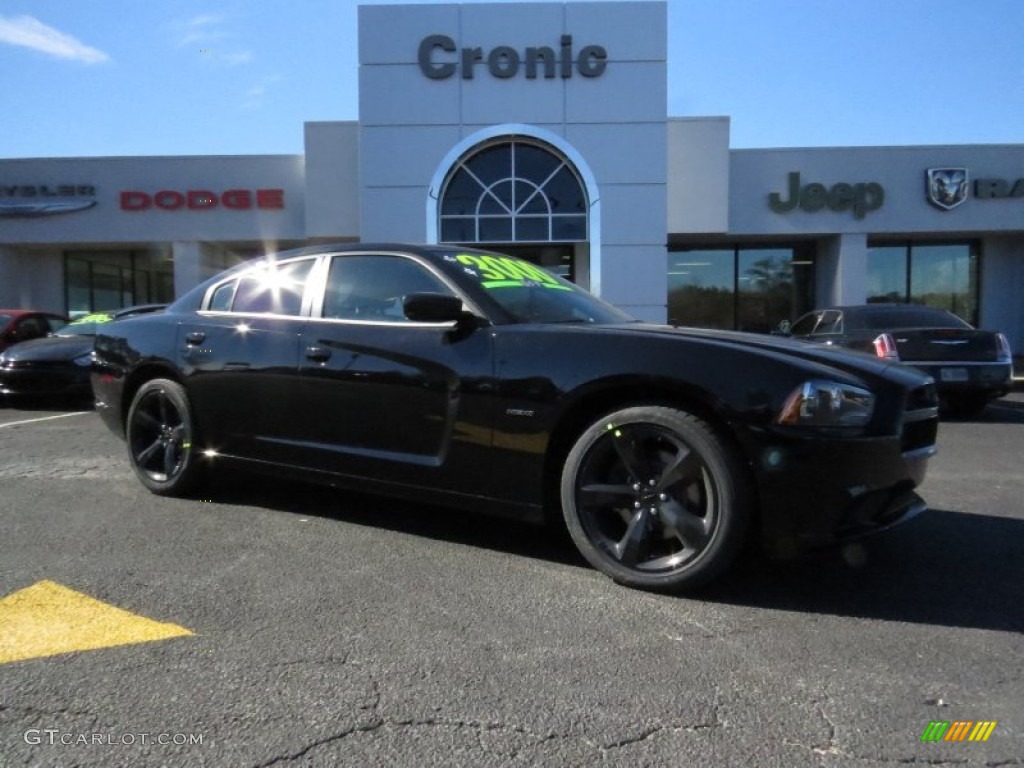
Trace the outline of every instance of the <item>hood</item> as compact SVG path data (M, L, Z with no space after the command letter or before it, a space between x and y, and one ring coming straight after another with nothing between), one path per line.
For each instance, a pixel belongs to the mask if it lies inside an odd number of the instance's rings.
M16 344L10 347L2 353L4 359L9 361L26 362L53 362L68 361L90 352L94 347L95 337L90 334L80 336L54 336L27 341Z
M855 374L868 373L877 376L891 376L895 372L911 371L908 367L898 362L883 360L871 354L838 346L830 346L783 337L754 333L668 326L644 323L631 323L606 327L617 332L636 333L651 336L683 338L762 351L766 354L775 354L802 359Z

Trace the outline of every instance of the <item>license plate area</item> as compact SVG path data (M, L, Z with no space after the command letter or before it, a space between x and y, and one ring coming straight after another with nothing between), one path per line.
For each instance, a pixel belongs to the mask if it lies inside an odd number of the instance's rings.
M944 382L967 382L969 378L967 369L962 367L948 367L940 369L940 380Z

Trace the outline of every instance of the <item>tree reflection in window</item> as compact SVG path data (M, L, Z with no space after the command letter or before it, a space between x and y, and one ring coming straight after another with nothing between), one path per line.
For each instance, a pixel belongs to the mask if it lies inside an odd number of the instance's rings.
M574 169L564 158L539 143L516 139L489 144L474 150L456 163L442 187L440 211L440 229L442 242L467 243L574 242L588 240L587 200L584 188Z

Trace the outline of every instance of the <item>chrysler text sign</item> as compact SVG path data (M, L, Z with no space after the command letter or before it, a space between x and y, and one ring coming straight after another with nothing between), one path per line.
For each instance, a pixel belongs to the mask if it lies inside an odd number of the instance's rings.
M120 192L120 209L127 211L143 211L156 209L168 211L185 210L196 211L216 209L241 210L261 209L266 210L282 210L284 206L284 189L269 188L252 190L244 189L233 189L218 193L209 190L197 189L184 191L170 190L162 190L151 193L142 191L129 190Z
M28 218L75 212L89 209L97 205L95 185L89 184L72 184L68 183L50 184L12 184L0 182L0 217L11 217Z
M478 64L496 78L505 79L516 77L521 71L526 79L554 79L557 75L564 79L572 78L574 70L584 77L595 78L603 74L607 66L608 54L605 48L599 45L587 45L574 54L572 35L561 35L558 51L549 46L529 46L522 52L508 45L499 45L488 51L480 47L458 47L453 39L447 35L435 34L426 37L419 43L418 62L421 72L430 79L447 79L459 72L462 79L474 79L474 71Z
M876 182L860 183L837 183L829 187L817 182L802 184L800 172L789 172L788 177L788 188L786 193L773 192L768 195L769 205L774 213L786 213L798 207L805 212L816 212L826 208L834 212L851 211L856 219L863 219L868 212L878 210L884 204L885 194L883 187Z

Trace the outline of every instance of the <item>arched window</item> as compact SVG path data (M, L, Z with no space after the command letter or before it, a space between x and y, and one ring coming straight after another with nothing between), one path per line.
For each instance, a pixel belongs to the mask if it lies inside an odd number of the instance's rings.
M451 169L442 188L439 210L441 241L451 243L510 243L579 242L588 240L587 196L577 172L569 162L546 145L532 140L507 138L476 147L460 159Z

